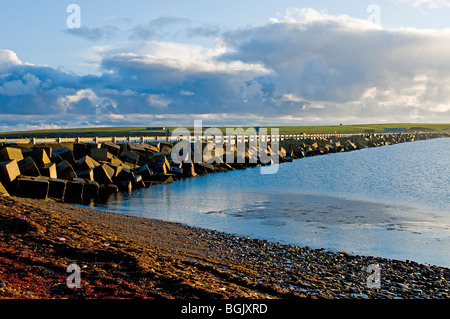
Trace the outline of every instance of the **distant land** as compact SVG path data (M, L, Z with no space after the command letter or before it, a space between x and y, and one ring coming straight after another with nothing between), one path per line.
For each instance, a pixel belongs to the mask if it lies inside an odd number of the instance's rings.
M50 138L59 137L84 137L97 136L101 137L112 136L146 136L165 135L168 128L171 132L177 127L123 127L118 126L114 127L96 127L51 129L9 132L0 132L0 138L46 137ZM450 130L450 123L444 124L403 123L392 123L388 124L367 124L345 125L307 126L278 126L280 134L301 133L363 133L367 130L375 130L374 133L382 133L385 128L404 128L409 132L445 132ZM202 128L217 127L224 132L227 127L235 127L233 126L215 126L207 125ZM261 128L267 128L269 134L271 129L277 126L261 126ZM192 131L194 127L185 127ZM249 127L241 127L246 129Z

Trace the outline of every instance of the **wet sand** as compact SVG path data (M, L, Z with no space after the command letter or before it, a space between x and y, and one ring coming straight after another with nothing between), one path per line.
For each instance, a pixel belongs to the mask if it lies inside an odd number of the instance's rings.
M233 298L257 299L319 298L344 299L449 298L450 269L408 261L353 255L346 252L338 253L292 245L285 245L186 226L181 224L111 213L48 200L35 200L0 196L0 298L35 298L39 299L60 298L168 298L183 299L187 298L216 299ZM69 289L66 284L67 268L73 262L81 267L81 288ZM376 289L366 286L369 273L365 270L372 264L379 264L381 273L381 286Z

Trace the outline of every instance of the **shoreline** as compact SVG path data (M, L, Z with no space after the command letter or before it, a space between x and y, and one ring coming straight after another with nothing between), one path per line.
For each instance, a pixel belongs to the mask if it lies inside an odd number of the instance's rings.
M421 298L434 299L449 298L450 268L376 257L352 255L345 252L336 253L324 250L276 243L187 226L183 224L118 214L49 200L32 200L23 198L0 196L1 265L0 280L0 298L40 299L61 298L101 299L106 298L153 298L184 299L188 298L215 299L239 298L246 299L289 299L293 298L346 299L412 299ZM74 262L81 267L81 288L69 289L66 284L68 274L65 269ZM367 266L379 263L381 272L381 286L377 288L367 288Z

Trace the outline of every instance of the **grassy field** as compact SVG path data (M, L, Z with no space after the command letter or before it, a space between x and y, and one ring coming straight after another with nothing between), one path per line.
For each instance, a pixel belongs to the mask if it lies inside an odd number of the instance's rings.
M8 132L0 133L0 138L44 137L52 138L61 137L77 137L110 136L146 136L165 135L165 130L149 130L145 127L91 127L87 128L53 129L28 131ZM433 124L411 123L393 124L371 124L349 125L321 126L278 126L280 134L309 133L363 133L367 130L373 129L377 133L381 133L386 128L405 128L410 132L418 131L427 132L444 132L450 130L450 124ZM177 127L165 127L172 132ZM226 127L219 127L225 134ZM192 132L194 127L186 127ZM270 127L260 127L267 128L270 134ZM247 129L247 127L242 128Z

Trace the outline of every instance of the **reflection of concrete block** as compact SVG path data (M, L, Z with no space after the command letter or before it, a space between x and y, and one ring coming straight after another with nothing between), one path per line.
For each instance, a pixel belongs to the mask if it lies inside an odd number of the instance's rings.
M48 195L49 185L49 181L43 178L23 177L17 177L17 195L23 197L41 199L46 199Z
M113 194L119 193L118 192L119 190L117 186L113 184L100 184L99 187L99 197L100 201L104 202L108 200L109 197Z
M20 175L20 171L16 159L11 159L13 160L9 160L1 162L0 163L0 180L1 180L8 183L13 181Z
M57 164L52 163L39 167L40 174L41 176L45 176L51 178L57 178L57 174L56 165Z
M33 159L29 156L18 162L19 169L22 175L29 176L33 176L35 177L40 176L40 172L36 164Z
M0 161L4 161L13 160L13 159L19 161L23 159L23 155L21 149L17 148L10 147L6 147L0 150Z

